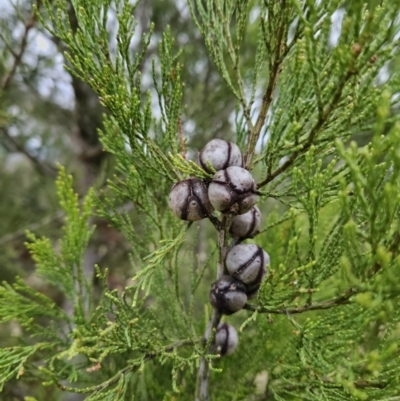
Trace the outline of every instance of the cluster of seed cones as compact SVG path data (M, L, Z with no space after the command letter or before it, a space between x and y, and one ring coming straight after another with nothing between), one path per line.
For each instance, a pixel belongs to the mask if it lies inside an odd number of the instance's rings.
M169 198L169 207L176 216L182 220L195 221L209 217L216 210L227 216L231 217L232 221L229 232L233 238L240 239L251 238L258 232L261 216L259 209L255 206L258 197L254 180L250 172L244 168L243 157L237 145L233 143L218 139L210 141L198 155L198 163L206 171L210 173L216 171L211 181L198 179L194 177L180 181L172 186ZM210 301L213 307L222 314L229 315L242 309L249 298L256 296L261 283L268 271L266 267L270 262L268 254L261 248L254 244L239 244L230 249L226 256L225 263L225 269L228 273L212 284L210 294ZM214 342L221 354L229 354L233 352L239 340L236 331L232 326L222 322L218 327Z

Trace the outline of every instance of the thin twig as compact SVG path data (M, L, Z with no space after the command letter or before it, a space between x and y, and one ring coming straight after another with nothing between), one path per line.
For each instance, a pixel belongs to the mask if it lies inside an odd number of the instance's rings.
M197 381L195 401L209 401L209 387L210 367L204 354L200 359ZM221 278L224 273L224 262L227 250L227 235L231 222L231 218L224 216L221 223L221 226L218 232L218 236L219 258L217 266L217 279ZM213 309L212 315L205 332L203 340L205 345L209 344L211 338L215 332L215 330L219 323L221 318L220 312L215 309ZM205 350L206 355L212 351L212 345Z
M362 389L367 388L377 388L381 389L385 388L388 384L388 382L381 382L377 380L369 380L371 381L364 380L354 381L354 387ZM315 385L308 383L300 383L296 384L292 384L281 387L284 390L288 391L292 391L306 387L313 388ZM332 381L328 380L319 380L317 383L318 386L325 384L329 386L329 388L343 388L343 384L337 384Z
M12 45L9 41L4 33L0 32L0 37L2 40L4 44L7 49L11 54L15 59L17 56L17 54L14 49Z
M28 34L35 24L37 19L36 14L33 10L29 19L24 26L24 30L18 51L12 51L11 53L14 58L11 68L4 78L1 84L1 90L6 90L15 74L17 69L20 64L28 42ZM37 171L42 175L49 175L53 177L56 175L56 170L53 166L45 164L29 152L11 136L5 128L1 126L1 132L4 138L13 145L14 148L19 152L23 153L34 165ZM39 8L42 0L38 0L37 7Z
M31 224L23 228L11 233L5 235L0 238L0 245L3 245L20 237L24 236L27 230L31 231L35 231L45 226L63 218L66 212L59 210L52 214L45 217L41 220L37 222Z
M281 52L284 51L283 40L284 33L286 22L284 17L285 13L286 1L282 0L280 7L280 11L281 19L277 35L277 39L275 49L274 60L267 87L262 99L262 105L256 123L253 128L249 127L250 133L249 139L245 155L245 162L246 168L251 169L252 161L255 152L255 148L272 102L273 98L273 94L276 86L280 71L280 66L283 60L281 57Z
M240 61L239 56L236 56L235 51L235 47L233 44L230 29L229 23L228 19L224 16L220 6L218 2L215 2L215 6L219 17L222 22L225 38L227 50L232 63L236 81L237 81L239 92L239 100L242 106L247 125L251 133L253 131L254 127L251 119L250 108L246 101L245 92L243 81L240 70Z
M180 145L181 149L181 153L182 157L186 160L187 149L186 148L184 140L183 130L182 125L182 120L180 116L178 119L178 132Z
M75 393L80 393L84 394L91 393L95 394L100 392L109 387L117 383L122 376L130 372L135 372L141 367L143 363L155 358L160 355L164 352L171 352L180 346L189 345L193 344L193 340L186 340L182 341L179 341L171 345L166 347L159 352L153 352L147 353L139 363L135 363L127 366L118 372L118 373L108 380L100 384L91 387L83 388L79 388L69 387L64 385L59 382L56 383L57 387L63 391Z
M355 288L351 287L346 292L339 296L330 300L322 302L301 306L290 306L286 308L278 309L271 309L262 307L258 307L250 304L245 304L244 309L252 311L257 311L258 313L281 314L289 315L302 313L310 311L329 309L337 306L349 304L350 302L350 298L360 292ZM400 233L396 233L392 243L389 248L389 250L392 254L392 261L398 256L398 249L400 245ZM367 278L370 278L379 272L382 267L381 262L376 262L372 268L368 270L366 274Z
M269 175L262 181L257 184L257 188L260 188L268 183L285 171L294 163L298 156L302 154L308 150L311 146L315 138L323 126L326 122L332 112L335 108L341 97L343 89L348 81L355 73L353 69L349 69L347 73L343 78L341 82L338 86L336 93L330 104L329 104L312 129L307 139L304 143L299 150L295 151L282 165Z
M0 245L3 245L9 242L19 238L25 235L26 231L36 231L45 226L54 222L58 220L62 220L66 214L64 210L57 210L57 211L45 217L38 221L28 225L11 233L9 233L1 237L0 238ZM117 207L117 212L120 213L130 212L136 206L141 207L137 202L134 205L132 201L128 201L128 202L122 205ZM79 199L80 204L84 201L84 197L82 195Z
M389 252L392 253L392 260L397 256L398 252L397 253L400 243L400 233L396 232L394 236L393 242L389 248ZM382 267L381 263L377 262L367 273L367 277L370 278L380 271Z
M261 307L254 306L250 304L246 304L244 308L251 311L257 311L258 313L281 314L289 315L302 313L310 311L328 309L341 305L344 305L350 303L350 299L353 295L357 294L357 290L354 288L349 288L346 292L339 296L333 299L323 302L306 305L298 307L299 306L290 306L286 308L278 309L272 309Z
M48 175L55 178L57 172L56 168L46 163L41 161L36 157L26 150L24 146L23 146L10 135L5 127L0 127L0 131L3 136L7 141L11 143L15 150L23 154L31 161L38 172L42 175Z
M221 228L221 223L219 219L215 216L213 215L209 215L208 218L214 226L218 232Z
M8 87L21 61L27 45L27 41L29 32L35 24L37 19L36 14L33 10L29 19L25 24L20 46L19 51L13 53L14 61L10 70L3 80L2 82L1 89L4 90ZM37 6L39 9L42 0L38 0Z

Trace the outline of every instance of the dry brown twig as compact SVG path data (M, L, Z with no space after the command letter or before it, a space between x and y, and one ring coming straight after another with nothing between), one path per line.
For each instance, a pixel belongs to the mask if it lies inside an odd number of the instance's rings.
M3 91L7 90L16 72L19 65L21 64L23 56L28 44L28 36L31 30L34 26L37 20L36 13L32 10L29 18L24 25L24 29L18 51L9 48L10 52L14 59L10 69L2 81L1 86L1 90ZM1 127L1 134L6 141L11 144L14 150L23 154L32 162L36 170L42 175L47 175L55 177L57 171L55 167L43 162L33 155L21 144L13 137L10 135L5 127ZM41 0L37 0L37 7L39 8L41 4Z
M32 11L28 20L25 24L19 49L17 52L13 51L12 54L14 58L14 61L9 71L4 78L1 85L1 89L4 90L8 87L12 79L16 72L16 71L22 60L23 55L26 49L28 42L28 36L30 31L34 26L37 20L36 12ZM41 4L41 0L38 0L37 7L39 8Z

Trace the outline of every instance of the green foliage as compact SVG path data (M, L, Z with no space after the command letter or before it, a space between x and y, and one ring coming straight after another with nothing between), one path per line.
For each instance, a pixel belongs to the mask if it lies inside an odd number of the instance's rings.
M12 378L16 377L18 378L24 374L24 365L30 357L43 347L43 344L37 344L33 346L20 347L4 348L0 351L1 364L0 369L2 375L1 377L0 390L2 390L5 382L6 382Z
M72 177L67 175L62 167L57 182L58 194L60 205L66 214L66 223L64 226L64 236L60 243L60 254L57 255L49 239L45 238L40 239L36 238L34 234L28 232L28 239L33 242L27 244L37 267L37 272L51 284L56 286L60 286L61 289L70 300L74 300L78 297L83 307L83 293L89 291L90 285L85 279L82 268L84 253L93 230L87 223L93 204L93 192L89 191L82 206L82 214L80 211L78 200L78 195L73 192L72 185Z
M105 291L95 308L90 301L94 295L82 272L82 254L92 231L87 222L92 206L92 192L88 194L81 206L77 195L72 189L72 178L61 168L57 184L60 203L65 213L64 235L55 252L47 238L38 239L32 233L29 237L32 242L28 244L38 268L38 273L50 283L61 288L73 303L73 316L69 316L49 298L29 287L19 279L13 286L5 283L0 288L0 301L1 323L14 320L30 333L31 345L10 347L1 350L8 358L1 358L1 385L12 378L38 373L33 358L41 360L43 366L39 368L39 380L55 384L63 390L91 394L89 399L103 399L127 390L131 372L142 371L145 361L158 357L162 363L169 361L177 372L184 367L193 366L198 356L197 351L183 358L175 349L187 345L195 345L199 340L188 332L188 338L174 342L175 335L185 333L185 327L176 324L177 314L169 316L157 316L158 312L146 307L144 298L136 299L140 288L127 289L123 294L108 290L106 274L97 269L97 275L101 280ZM163 270L159 269L156 278L158 291L151 295L167 306L174 297L171 288L166 287L166 278ZM148 269L155 269L160 263L161 259L181 241L185 229L179 237L150 256ZM91 375L99 384L91 386L68 387L59 382L66 379L71 382L86 383ZM111 377L107 377L123 359L125 368ZM78 357L78 364L70 363ZM101 369L100 374L91 373Z
M400 364L398 348L400 293L399 288L400 124L396 110L400 88L399 72L393 69L382 81L382 72L398 55L398 2L297 1L293 0L252 2L202 1L189 2L192 19L202 34L208 51L236 104L235 128L247 167L259 181L261 208L267 219L254 241L271 255L270 273L262 284L257 300L251 301L245 310L228 318L240 331L240 346L232 357L221 358L208 352L201 339L212 312L206 297L227 244L214 231L227 221L216 213L211 224L182 223L167 208L167 196L172 183L189 176L211 179L190 159L182 126L184 115L184 70L170 28L157 38L152 24L135 50L131 45L135 34L137 5L127 0L105 1L73 0L78 28L71 26L68 1L44 1L45 9L38 14L47 30L65 44L69 71L95 91L107 111L100 136L103 147L115 159L115 172L98 194L91 189L81 202L73 189L72 179L61 167L57 181L59 203L65 214L62 238L58 241L29 233L27 246L36 264L37 274L48 284L60 289L73 308L62 307L19 279L14 284L4 283L0 288L0 324L17 323L23 332L13 346L0 350L0 390L8 380L28 378L63 391L86 394L88 400L164 399L185 400L196 391L196 369L204 363L211 367L210 392L214 400L394 400L398 393ZM93 278L83 270L96 216L101 217L123 234L130 246L131 280L119 290L111 288L106 266L92 266ZM332 21L339 12L343 14L338 43L331 43ZM158 53L147 70L143 70L151 40L159 41ZM152 82L152 90L143 91L144 77ZM94 280L101 281L101 294L92 289ZM113 37L109 25L114 21L118 29Z

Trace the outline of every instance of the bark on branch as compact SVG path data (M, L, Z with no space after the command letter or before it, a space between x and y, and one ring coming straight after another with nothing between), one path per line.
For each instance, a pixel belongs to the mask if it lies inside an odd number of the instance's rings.
M209 401L209 387L210 367L204 354L200 359L200 361L197 378L196 392L195 401ZM219 259L217 266L217 280L224 274L224 262L227 250L228 243L227 243L229 227L231 223L231 218L223 217L218 234ZM213 348L212 345L206 346L213 340L212 338L219 323L222 315L214 308L213 312L204 335L203 340L206 347L205 354L211 353Z

